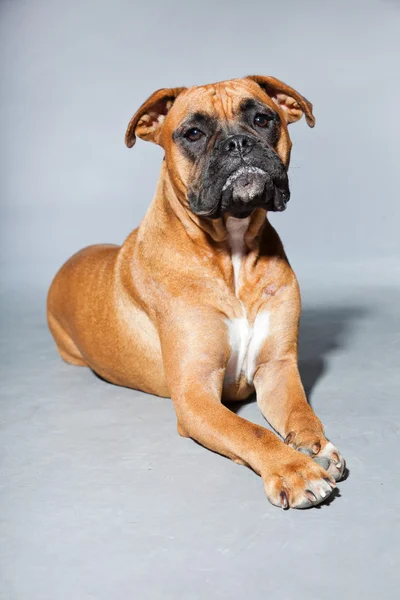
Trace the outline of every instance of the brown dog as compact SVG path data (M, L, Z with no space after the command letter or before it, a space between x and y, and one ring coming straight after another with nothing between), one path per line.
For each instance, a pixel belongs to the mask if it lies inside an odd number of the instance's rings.
M158 90L145 102L130 121L125 142L131 148L137 136L158 143L166 152L155 197L139 228L133 231L122 246L95 245L78 252L60 269L51 286L48 298L48 322L61 356L71 364L88 366L110 382L173 398L179 433L241 464L248 465L262 477L268 499L276 506L301 508L317 504L327 497L343 474L345 462L335 447L325 438L323 426L307 402L299 375L297 349L300 308L299 288L276 232L266 218L267 210L284 210L289 197L287 172L291 147L287 125L304 115L310 128L314 126L313 106L297 92L273 77L253 76L199 87ZM255 391L261 412L285 442L269 431L238 416L223 405L221 400L243 400Z

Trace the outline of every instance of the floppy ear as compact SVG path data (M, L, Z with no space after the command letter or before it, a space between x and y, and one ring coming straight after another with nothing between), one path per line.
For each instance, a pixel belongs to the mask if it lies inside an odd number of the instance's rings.
M158 143L161 126L167 114L171 108L177 96L187 88L181 87L179 88L166 88L158 90L151 95L138 110L129 122L125 137L125 143L130 148L136 143L136 135L147 141L151 141Z
M256 82L279 107L281 108L285 115L288 123L294 122L300 119L304 112L307 124L313 128L315 124L315 118L312 111L313 107L309 101L292 88L274 77L266 76L256 76L247 76L246 79L250 79Z

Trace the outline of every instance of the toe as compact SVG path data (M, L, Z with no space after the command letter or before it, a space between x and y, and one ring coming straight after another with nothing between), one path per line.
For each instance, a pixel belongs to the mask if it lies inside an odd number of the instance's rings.
M325 470L318 465L310 458L305 457L282 465L279 472L264 478L265 491L270 502L275 505L284 509L293 508L306 508L317 505L325 500L332 492L336 484L333 477Z
M314 457L315 461L326 469L331 476L337 481L342 478L345 470L345 461L344 459L336 448L331 442L327 442L327 443L321 450L318 455ZM329 463L326 467L325 465L327 459Z
M301 432L297 434L292 432L285 438L285 443L299 452L310 457L331 475L335 481L339 481L343 477L345 470L345 461L335 446L329 441L322 437L315 437L309 432Z
M307 508L311 506L315 506L326 500L332 492L334 488L334 485L329 483L326 479L322 478L318 478L307 481L307 487L294 508Z

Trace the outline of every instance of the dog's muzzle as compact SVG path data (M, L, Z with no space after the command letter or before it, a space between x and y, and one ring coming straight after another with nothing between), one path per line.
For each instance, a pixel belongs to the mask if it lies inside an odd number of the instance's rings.
M236 161L240 164L227 178L222 188L221 203L222 212L227 211L246 214L258 207L263 207L269 210L284 211L290 198L286 170L275 152L270 156L263 156L264 153L270 154L267 148L260 148L255 139L246 135L236 135L228 138L223 144L222 149L229 162Z
M218 218L226 212L238 217L247 217L255 208L262 208L273 211L284 211L290 196L286 168L275 151L270 147L262 143L254 136L241 134L229 136L221 141L212 151L202 183L200 193L196 194L192 191L189 195L191 209L196 214L213 218Z

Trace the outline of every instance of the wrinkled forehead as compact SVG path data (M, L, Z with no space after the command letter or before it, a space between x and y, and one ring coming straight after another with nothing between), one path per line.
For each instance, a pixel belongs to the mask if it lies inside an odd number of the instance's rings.
M185 117L189 114L198 112L205 113L220 120L225 119L233 119L240 114L244 102L248 99L255 99L264 104L268 105L272 108L277 109L275 104L260 87L259 85L250 80L240 79L236 79L203 86L194 87L190 88L183 93L179 95L170 112L171 121L175 124Z

